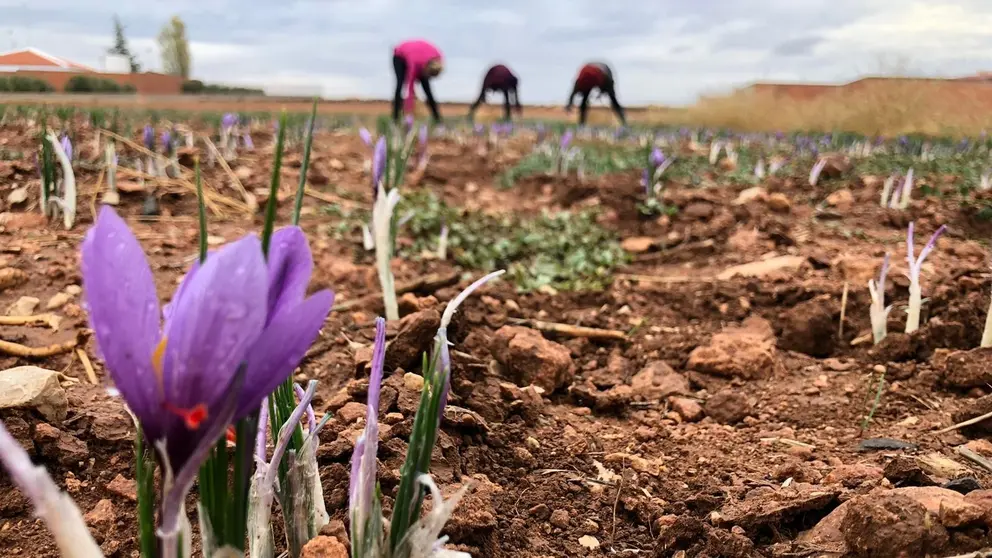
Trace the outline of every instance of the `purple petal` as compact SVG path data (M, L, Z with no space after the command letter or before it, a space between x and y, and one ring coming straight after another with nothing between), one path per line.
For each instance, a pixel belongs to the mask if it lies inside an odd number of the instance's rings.
M367 128L363 127L359 130L360 139L368 146L371 147L372 145L372 137L370 132Z
M160 396L151 360L160 332L160 313L152 271L139 243L124 221L109 206L102 206L96 224L87 233L82 244L81 265L90 325L114 383L134 413L139 416L143 424L151 426L157 423Z
M316 432L317 423L312 405L308 405L306 409L306 413L308 421L308 433L312 433ZM293 385L295 393L301 403L305 397L305 390L298 384L294 382Z
M293 226L281 229L272 234L268 263L268 301L267 308L268 314L267 323L271 322L273 318L286 308L295 308L304 299L313 268L313 261L306 237L301 228Z
M369 423L378 420L379 400L380 390L384 372L384 363L386 350L385 333L385 319L379 316L375 321L376 331L374 343L368 392L368 414L367 419Z
M181 298L188 287L200 266L199 259L193 261L193 263L190 269L185 275L176 291L173 295L169 303L166 303L163 307L163 318L165 322L169 321L176 305Z
M334 296L331 291L324 290L316 293L294 308L284 310L269 323L248 354L248 368L246 385L234 420L242 418L255 409L261 400L270 393L295 370L316 338L333 304Z
M373 191L376 192L380 182L384 174L387 161L387 146L386 139L383 135L377 141L374 149L372 161L372 169Z
M209 257L192 278L173 308L170 319L165 328L166 343L163 378L167 400L180 408L192 408L204 402L209 407L223 399L224 391L264 327L267 312L266 307L268 278L259 239L252 234L226 246Z
M380 317L376 319L376 330L368 392L366 424L363 433L356 442L352 457L351 474L349 485L349 510L353 520L362 526L370 513L377 467L376 457L378 444L378 421L379 399L383 373L386 346L385 339L385 320Z

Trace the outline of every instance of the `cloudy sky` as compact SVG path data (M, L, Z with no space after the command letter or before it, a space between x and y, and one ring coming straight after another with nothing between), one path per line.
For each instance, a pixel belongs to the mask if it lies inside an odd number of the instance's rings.
M132 48L147 69L161 68L154 36L170 16L178 14L186 22L192 47L194 77L213 82L321 89L326 97L388 97L392 91L391 47L404 38L425 37L435 42L446 55L446 70L434 88L439 100L470 100L476 96L484 70L494 62L506 62L522 79L520 95L525 103L564 103L578 67L586 60L604 60L613 66L622 103L689 104L700 94L720 92L753 81L845 81L862 74L899 69L915 75L960 75L992 69L992 2L985 0L631 0L504 0L498 3L455 0L132 0L0 0L0 51L28 46L94 66L112 40L112 16L117 13L125 24Z

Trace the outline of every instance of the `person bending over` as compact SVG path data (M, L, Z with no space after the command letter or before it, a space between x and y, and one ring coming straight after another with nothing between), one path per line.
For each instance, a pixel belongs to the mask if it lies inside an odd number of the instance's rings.
M418 39L403 42L394 48L393 55L393 66L396 78L396 85L392 109L392 115L393 121L399 123L404 83L407 87L403 110L407 114L413 114L415 101L414 83L419 82L424 92L428 106L435 121L440 121L441 117L430 86L430 80L438 76L443 70L443 57L439 49L428 41Z
M580 70L575 82L567 104L565 108L566 112L570 112L573 106L575 95L581 95L581 101L579 107L579 125L585 125L587 117L589 98L594 90L599 90L600 96L605 95L609 97L612 109L619 119L622 125L626 125L624 110L617 100L615 88L615 81L611 70L606 63L586 63Z
M518 115L522 115L522 108L517 91L519 80L507 66L499 64L491 67L485 75L479 97L471 106L469 110L468 119L472 120L476 111L480 105L486 102L488 92L501 92L504 97L504 120L511 120L511 101Z

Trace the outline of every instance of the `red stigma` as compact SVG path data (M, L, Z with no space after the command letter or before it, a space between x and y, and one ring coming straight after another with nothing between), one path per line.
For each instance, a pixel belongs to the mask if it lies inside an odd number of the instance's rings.
M201 403L190 409L184 409L175 406L167 402L164 405L166 410L182 418L186 426L190 430L197 430L208 417L208 412L205 404Z
M233 444L236 443L236 432L234 427L235 426L231 425L227 427L227 432L226 436L228 441Z

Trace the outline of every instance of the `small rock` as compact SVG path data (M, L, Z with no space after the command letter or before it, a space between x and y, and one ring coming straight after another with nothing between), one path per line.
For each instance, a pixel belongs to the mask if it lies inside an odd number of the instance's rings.
M54 295L50 298L46 304L46 309L50 310L54 310L60 308L66 304L71 300L71 296L67 293L61 292Z
M677 373L665 361L655 361L644 367L631 378L631 385L634 399L639 401L650 400L661 400L673 395L687 395L691 392L688 380L682 375Z
M301 552L301 558L349 558L348 550L337 538L329 536L319 535L306 543Z
M992 382L992 367L987 366L992 356L992 347L978 348L966 351L956 351L947 356L943 369L943 381L946 385L960 389L968 389L974 387L983 387Z
M585 548L592 550L594 550L600 547L600 543L597 538L589 535L584 535L578 539L578 543Z
M552 526L564 529L569 527L570 519L568 511L561 509L555 509L550 516L550 522Z
M0 292L19 286L27 281L28 275L20 269L5 267L0 269Z
M0 371L0 409L23 408L35 409L48 421L58 423L66 418L68 407L68 401L65 390L60 385L57 372L33 366L22 366Z
M625 251L633 253L641 253L646 252L651 249L655 241L654 237L631 237L623 239L621 246Z
M600 526L593 520L585 519L580 527L581 533L588 535L593 535L599 532Z
M955 479L949 481L941 487L947 489L963 494L967 494L974 491L981 490L982 486L978 480L974 477L969 476Z
M89 457L87 444L68 433L62 431L46 423L41 423L36 426L34 440L43 456L68 466L75 465Z
M770 490L742 500L732 500L721 508L714 522L719 527L740 526L748 532L754 532L764 526L777 525L805 514L831 507L838 497L840 490L832 487L815 486L796 482L784 488Z
M123 497L131 501L137 501L137 494L136 481L132 479L128 479L119 473L106 487L108 491Z
M898 558L909 556L942 555L941 551L948 541L948 534L943 526L929 519L926 507L907 495L890 491L885 493L857 497L850 501L840 525L840 531L848 548L859 556L869 556L881 558Z
M781 213L788 213L791 209L791 201L784 193L772 193L768 198L767 203L768 207L773 211Z
M352 401L347 403L335 413L336 418L340 419L345 424L350 424L359 420L365 417L368 411L367 405L365 404Z
M12 206L20 204L27 200L28 196L28 190L26 187L17 188L12 190L8 196L8 203Z
M704 407L705 413L714 420L722 424L733 424L739 422L749 415L751 410L751 404L746 395L738 390L728 388L719 391L706 400Z
M490 349L494 358L514 376L518 384L524 386L532 384L552 392L570 383L574 375L575 367L569 350L564 346L546 339L538 331L528 328L516 326L502 326L494 335L490 343Z
M420 364L421 355L431 346L435 334L440 326L440 313L434 308L413 313L403 317L399 322L397 335L387 344L386 359L386 369L402 368L408 370Z
M894 450L901 450L905 449L909 450L916 449L916 445L911 443L890 438L870 438L861 441L858 446L858 451L864 452L867 451Z
M27 296L22 296L6 310L6 315L14 317L19 316L29 316L33 315L35 310L40 303L39 298Z
M516 463L527 468L532 468L537 466L537 459L525 448L517 446L512 450Z
M546 504L538 504L528 510L529 515L539 520L544 520L550 518L551 512L550 508Z
M116 521L116 513L112 502L107 499L102 499L95 505L93 509L83 517L87 525L98 530L105 530L113 526Z
M741 191L737 197L732 203L734 205L744 205L754 201L766 201L768 198L768 194L766 189L760 186L754 186Z
M738 377L746 379L767 378L781 369L775 346L775 339L770 323L761 318L753 317L747 320L739 327L729 326L713 337L708 345L698 347L691 352L688 359L688 369L725 377Z
M699 403L692 399L681 397L675 397L671 399L671 407L685 422L694 422L702 419L704 415L703 407Z
M883 469L875 465L864 463L856 463L838 466L823 479L823 484L840 484L849 488L855 488L867 482L880 480L884 477L884 473Z
M825 200L828 205L841 212L845 212L851 209L855 201L852 192L848 189L844 188L831 193Z
M63 291L71 296L77 296L81 294L82 290L81 286L76 284L72 284L67 286Z

